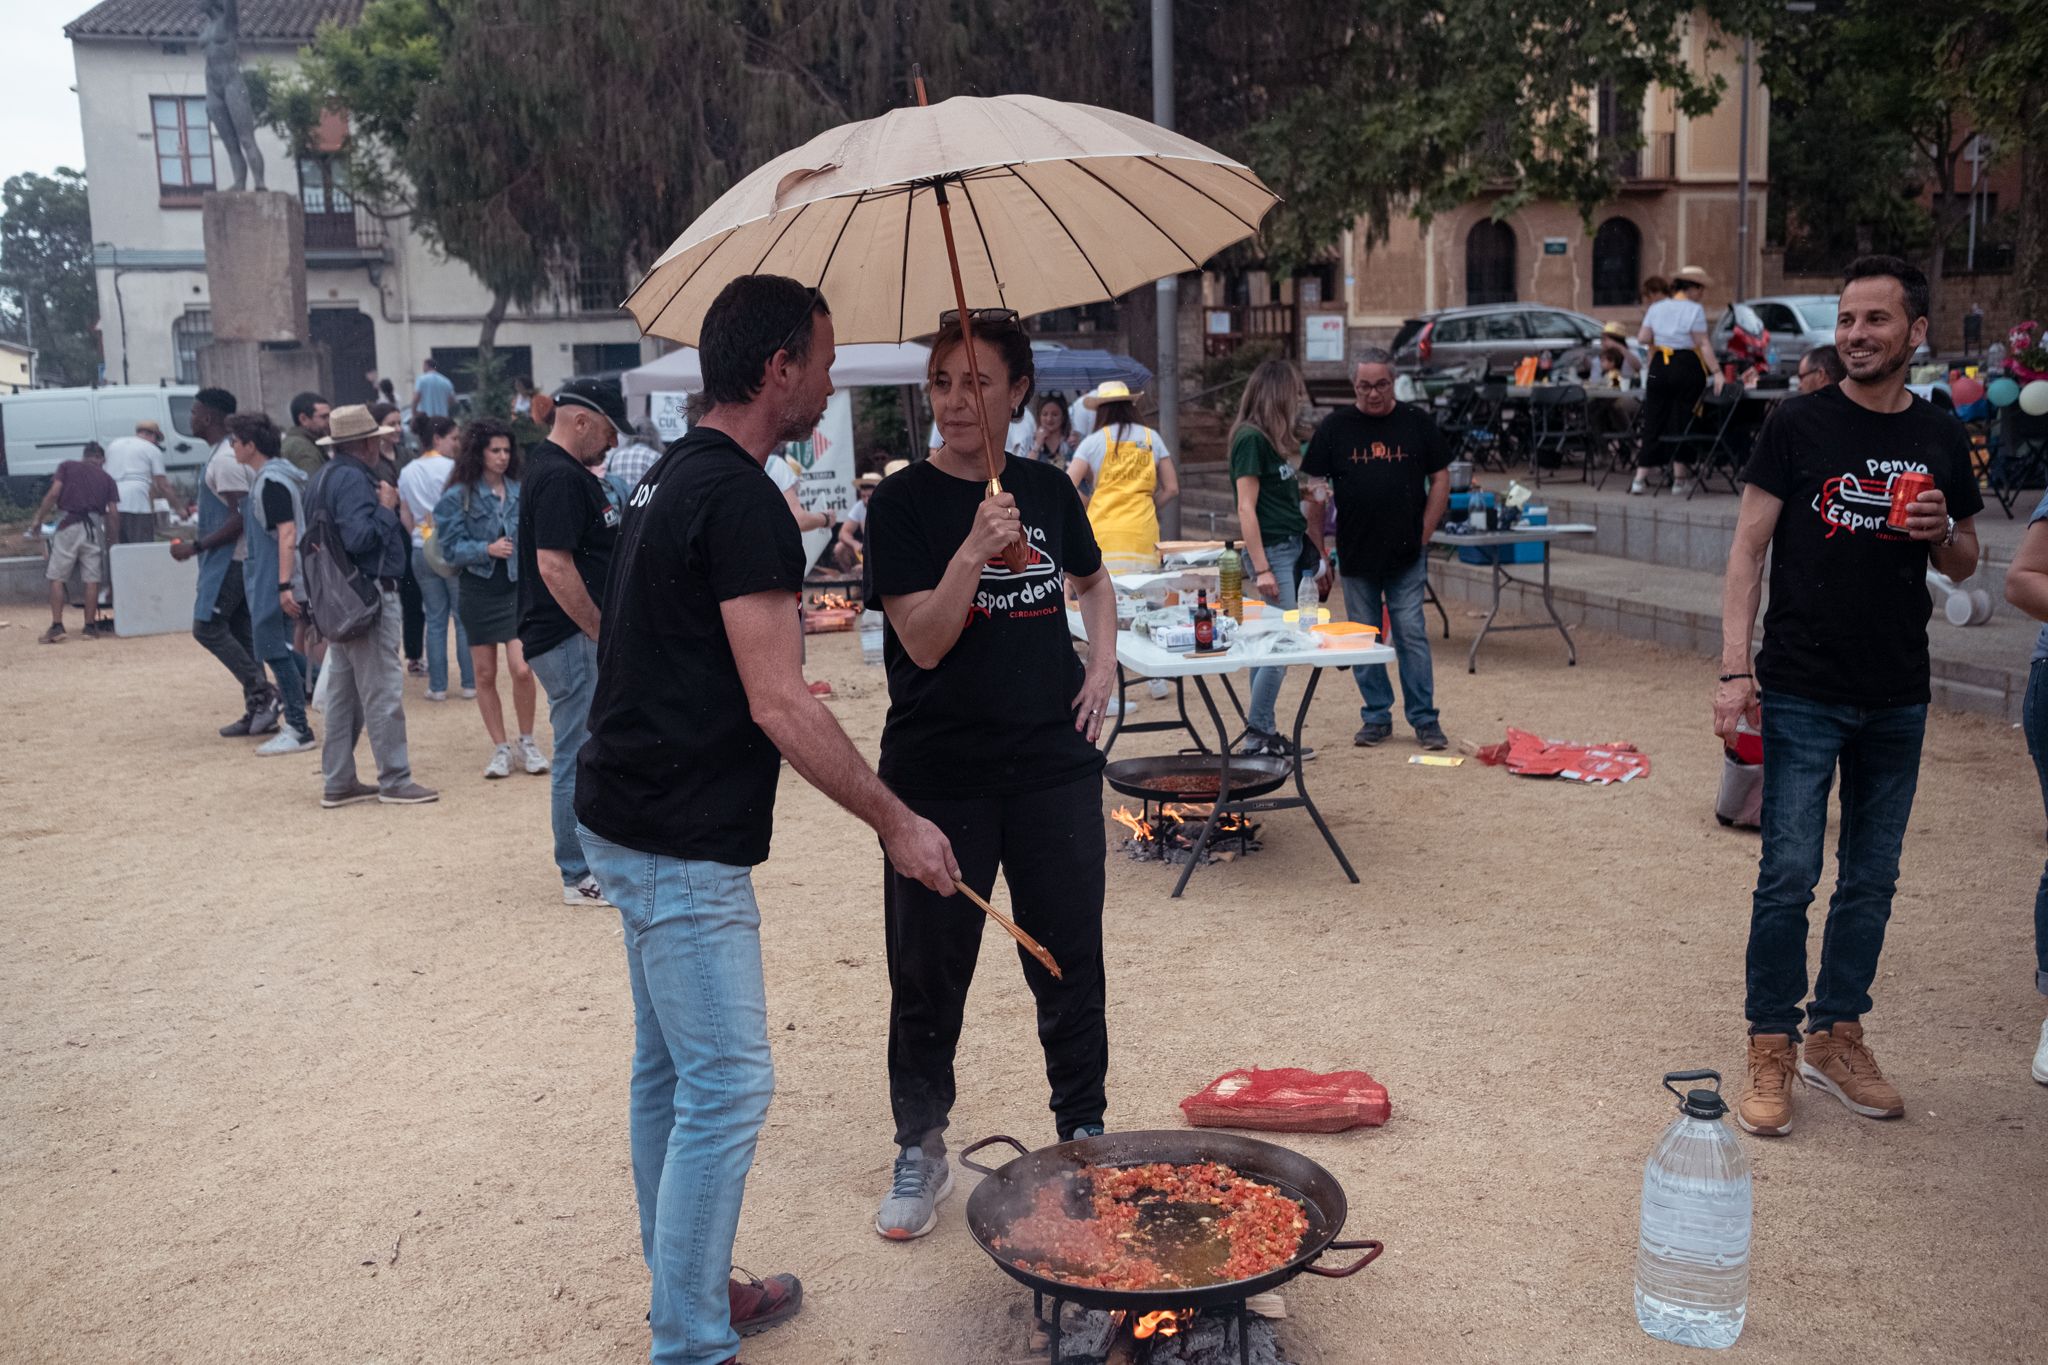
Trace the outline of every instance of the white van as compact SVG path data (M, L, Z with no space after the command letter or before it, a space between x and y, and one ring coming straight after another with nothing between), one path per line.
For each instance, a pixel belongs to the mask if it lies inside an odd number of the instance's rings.
M30 390L0 397L0 477L50 476L63 461L80 457L85 442L96 439L103 447L118 437L133 435L138 421L155 420L165 434L164 458L167 469L196 469L204 464L211 450L191 432L191 408L198 387L115 386Z

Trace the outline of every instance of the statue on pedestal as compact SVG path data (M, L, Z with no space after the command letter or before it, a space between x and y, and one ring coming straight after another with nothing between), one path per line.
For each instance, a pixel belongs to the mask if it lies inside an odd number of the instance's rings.
M256 191L265 189L263 160L256 141L256 122L248 95L247 82L239 61L239 17L237 0L201 0L202 23L199 38L204 47L208 117L224 142L233 174L233 190L246 190L249 170L253 169Z

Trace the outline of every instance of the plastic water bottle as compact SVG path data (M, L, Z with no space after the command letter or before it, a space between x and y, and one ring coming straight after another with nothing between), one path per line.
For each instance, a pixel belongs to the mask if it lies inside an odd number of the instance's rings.
M1303 633L1310 633L1318 621L1319 598L1315 574L1305 571L1301 576L1297 589L1297 627Z
M858 619L858 628L864 665L879 666L884 662L883 633L884 618L882 612L868 607Z
M1720 1074L1709 1069L1666 1074L1663 1085L1680 1098L1680 1112L1646 1163L1643 1182L1634 1299L1638 1322L1651 1337L1679 1344L1716 1349L1732 1346L1741 1333L1746 1311L1752 1214L1751 1174L1742 1147L1723 1121L1728 1109L1719 1092ZM1674 1083L1712 1079L1716 1088L1679 1091Z

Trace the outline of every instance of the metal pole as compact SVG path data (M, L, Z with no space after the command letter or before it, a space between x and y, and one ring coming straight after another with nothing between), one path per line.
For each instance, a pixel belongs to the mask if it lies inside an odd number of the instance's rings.
M1979 186L1982 168L1982 137L1974 137L1968 154L1972 164L1972 176L1970 194L1969 230L1966 269L1974 274L1974 261L1977 233L1977 222L1980 199Z
M1741 87L1739 104L1738 195L1737 253L1734 275L1734 302L1740 302L1747 296L1750 243L1750 179L1749 172L1751 129L1751 79L1753 55L1753 40L1744 36L1741 60Z
M1158 427L1167 450L1179 456L1178 404L1180 386L1178 332L1179 295L1177 275L1158 280L1156 287ZM1173 0L1151 0L1152 31L1153 121L1164 129L1174 128ZM1160 509L1161 536L1167 540L1181 537L1181 500L1176 497Z

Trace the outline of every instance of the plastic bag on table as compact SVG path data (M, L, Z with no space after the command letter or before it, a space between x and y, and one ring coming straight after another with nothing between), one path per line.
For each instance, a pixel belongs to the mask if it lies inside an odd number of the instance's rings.
M1248 627L1241 635L1242 653L1251 657L1268 657L1280 655L1314 653L1321 647L1320 637L1306 635L1284 624L1280 628L1254 631Z
M1360 1126L1380 1126L1391 1116L1387 1089L1361 1070L1318 1074L1301 1068L1253 1069L1230 1071L1180 1103L1185 1117L1192 1126L1242 1128L1262 1131L1337 1132Z

